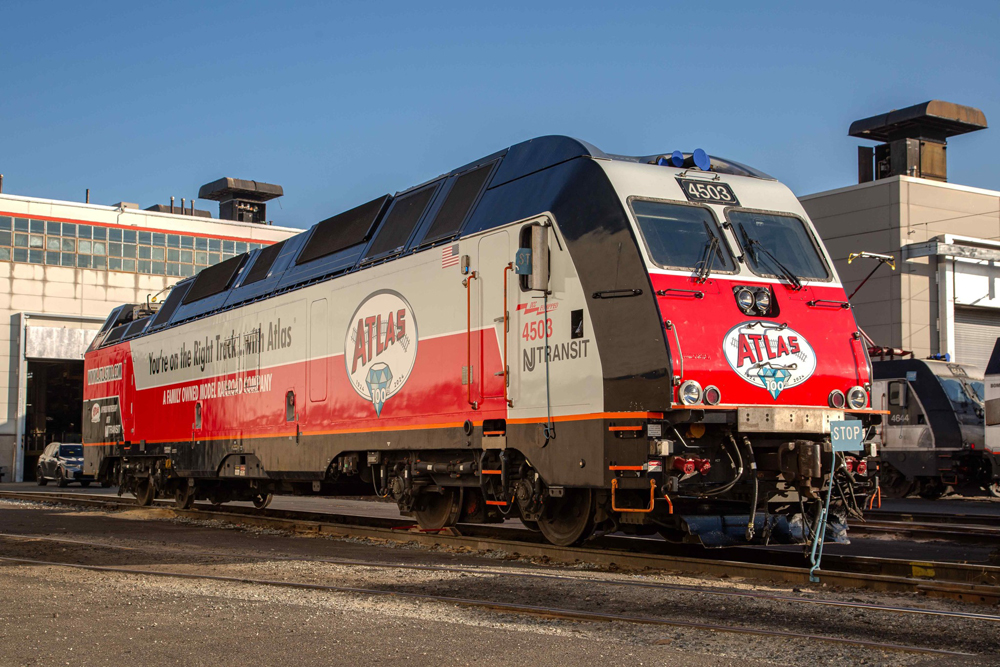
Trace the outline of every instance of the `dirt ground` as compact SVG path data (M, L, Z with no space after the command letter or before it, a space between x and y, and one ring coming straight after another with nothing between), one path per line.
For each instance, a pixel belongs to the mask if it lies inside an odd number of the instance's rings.
M730 579L706 581L663 573L610 573L585 566L555 569L502 553L475 554L356 540L294 537L271 530L237 529L217 523L175 519L169 510L95 511L0 500L0 557L146 569L162 572L228 576L244 580L228 582L94 571L0 560L0 665L243 664L382 664L406 661L418 664L580 665L593 663L715 665L906 665L999 664L1000 623L716 595L712 591L738 591L994 614L995 608L971 607L909 595L886 595L819 589L803 591ZM567 620L541 614L521 614L395 595L391 591L653 617L674 621L790 631L967 652L975 657L934 656L792 638L766 637L685 627ZM249 579L348 587L368 592L309 590L245 582ZM528 579L512 575L525 572L566 575L568 579ZM446 565L462 571L402 569L406 566ZM638 588L627 583L666 583L676 588ZM349 558L371 566L316 561Z

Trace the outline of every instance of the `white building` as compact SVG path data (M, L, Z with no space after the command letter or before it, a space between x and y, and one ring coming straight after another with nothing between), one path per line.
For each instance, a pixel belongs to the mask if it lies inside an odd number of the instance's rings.
M847 261L851 253L866 251L894 255L897 271L881 268L851 301L859 324L878 345L912 351L916 357L947 353L952 360L977 366L983 371L1000 332L1000 192L947 182L946 138L987 128L985 116L977 109L939 101L933 101L855 122L851 128L851 136L886 142L873 148L860 147L858 184L799 198L818 229L850 294L875 266L872 260Z
M79 442L82 395L83 354L112 308L125 303L141 303L156 296L182 278L229 257L288 238L302 230L256 223L214 219L198 215L142 210L127 203L113 207L0 194L0 405L8 406L0 421L0 465L4 481L32 479L36 457L49 441ZM230 199L222 204L235 217L258 216L253 204Z

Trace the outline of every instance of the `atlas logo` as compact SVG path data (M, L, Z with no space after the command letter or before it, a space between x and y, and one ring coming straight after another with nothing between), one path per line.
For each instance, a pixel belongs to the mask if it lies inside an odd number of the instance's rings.
M723 349L727 362L742 379L769 392L775 401L782 391L805 382L815 372L817 361L814 350L803 336L787 326L758 321L739 324L730 330L724 338Z
M91 423L99 423L100 421L101 409L100 404L94 403L91 410Z
M523 315L540 314L544 312L550 312L556 310L559 304L557 303L548 304L547 306L541 305L536 301L531 301L530 304L524 303L519 303L516 308L517 311L523 311Z
M346 333L345 342L345 353L346 369L352 386L359 395L371 402L379 418L386 401L401 390L412 371L417 351L417 330L415 318L408 302L398 292L383 290L370 295L356 310Z

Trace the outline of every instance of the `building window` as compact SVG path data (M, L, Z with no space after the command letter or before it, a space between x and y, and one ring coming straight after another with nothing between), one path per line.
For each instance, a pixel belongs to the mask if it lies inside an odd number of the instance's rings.
M263 244L204 237L161 233L119 228L0 216L0 261L26 262L54 266L76 267L182 277L193 276L203 268L243 253L261 248Z

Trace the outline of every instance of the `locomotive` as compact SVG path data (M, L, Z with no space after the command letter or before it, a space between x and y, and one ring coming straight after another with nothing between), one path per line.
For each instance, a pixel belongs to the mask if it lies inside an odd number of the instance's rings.
M802 207L789 189L759 170L703 152L620 156L568 137L546 136L514 145L412 188L333 216L282 242L232 258L178 283L162 304L124 304L111 313L87 352L84 415L85 471L148 504L160 495L188 508L195 499L268 503L274 493L328 494L368 492L392 499L425 530L441 530L462 522L498 522L515 517L556 545L577 544L600 532L621 531L713 546L741 543L803 543L819 532L842 537L847 514L859 512L875 483L861 464L874 455L871 363L832 262ZM831 447L830 424L847 418L862 422L866 440L854 466Z
M950 486L969 485L985 489L994 496L1000 496L1000 463L988 452L984 422L984 378L981 370L971 365L931 358L879 360L873 362L874 381L873 404L888 411L882 418L880 460L880 492L887 497L901 497L914 493L928 499L936 499L945 494Z

